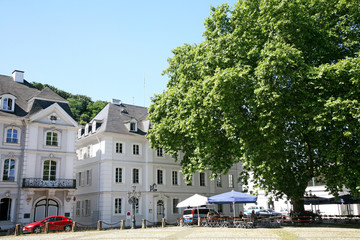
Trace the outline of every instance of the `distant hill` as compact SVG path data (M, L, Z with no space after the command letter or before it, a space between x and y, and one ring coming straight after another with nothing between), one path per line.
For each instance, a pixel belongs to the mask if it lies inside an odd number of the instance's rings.
M75 119L78 123L83 125L87 123L94 117L95 117L98 112L104 108L107 103L106 101L92 101L90 97L83 95L75 95L56 88L47 84L43 84L35 82L31 82L32 85L39 90L41 90L46 87L48 87L56 93L65 99L69 101L69 106L72 112Z

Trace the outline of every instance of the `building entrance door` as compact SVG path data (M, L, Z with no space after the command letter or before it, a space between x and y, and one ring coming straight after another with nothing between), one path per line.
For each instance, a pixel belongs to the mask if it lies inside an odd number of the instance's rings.
M55 200L49 199L44 199L39 201L35 204L34 217L34 221L39 221L49 216L55 216L59 215L59 205Z
M164 206L164 202L162 200L158 200L157 203L157 222L160 223L162 219L163 218L165 217Z

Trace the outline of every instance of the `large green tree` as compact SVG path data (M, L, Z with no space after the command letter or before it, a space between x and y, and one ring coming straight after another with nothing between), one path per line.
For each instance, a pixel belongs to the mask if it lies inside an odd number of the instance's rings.
M360 122L359 85L360 72L359 45L360 33L360 5L357 0L240 0L232 8L225 4L212 9L205 23L204 42L192 45L186 44L174 49L168 68L163 72L169 76L168 88L162 93L154 96L148 113L153 125L148 137L153 147L162 147L170 154L176 157L182 151L181 166L185 175L189 176L196 171L211 170L215 175L225 173L237 162L242 162L244 171L239 179L246 185L251 171L255 186L265 189L279 197L286 195L293 202L295 211L303 210L302 197L309 181L314 177L320 179L334 195L346 186L355 195L360 194Z

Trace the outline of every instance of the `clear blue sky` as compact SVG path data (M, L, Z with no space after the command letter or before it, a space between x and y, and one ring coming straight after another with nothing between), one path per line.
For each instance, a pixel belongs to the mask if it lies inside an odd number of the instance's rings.
M232 6L237 0L134 0L101 0L96 1L88 0L0 0L0 75L10 75L14 69L25 71L25 79L30 82L37 82L52 85L59 89L75 94L81 94L91 97L93 101L100 100L108 101L112 98L119 99L126 103L149 107L150 97L165 90L168 77L161 75L162 71L168 66L167 59L172 56L171 50L185 43L193 44L203 42L204 21L210 12L209 8L227 2Z

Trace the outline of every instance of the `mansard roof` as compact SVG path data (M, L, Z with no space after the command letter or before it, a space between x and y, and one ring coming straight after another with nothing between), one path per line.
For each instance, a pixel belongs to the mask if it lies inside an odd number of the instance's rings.
M34 87L28 82L25 79L23 83L15 82L12 76L0 75L0 95L6 94L10 94L16 97L15 108L14 112L8 112L0 111L0 116L5 116L11 117L15 116L20 117L29 117L33 115L55 103L58 103L64 110L68 114L73 117L67 102L68 101L58 95L49 88L47 87L40 91Z
M94 131L99 132L106 132L113 133L130 135L139 136L143 136L147 134L148 128L147 120L148 112L148 108L122 103L119 105L108 103L95 117L91 122L101 122L101 125ZM130 131L126 124L135 119L137 123L137 131Z

